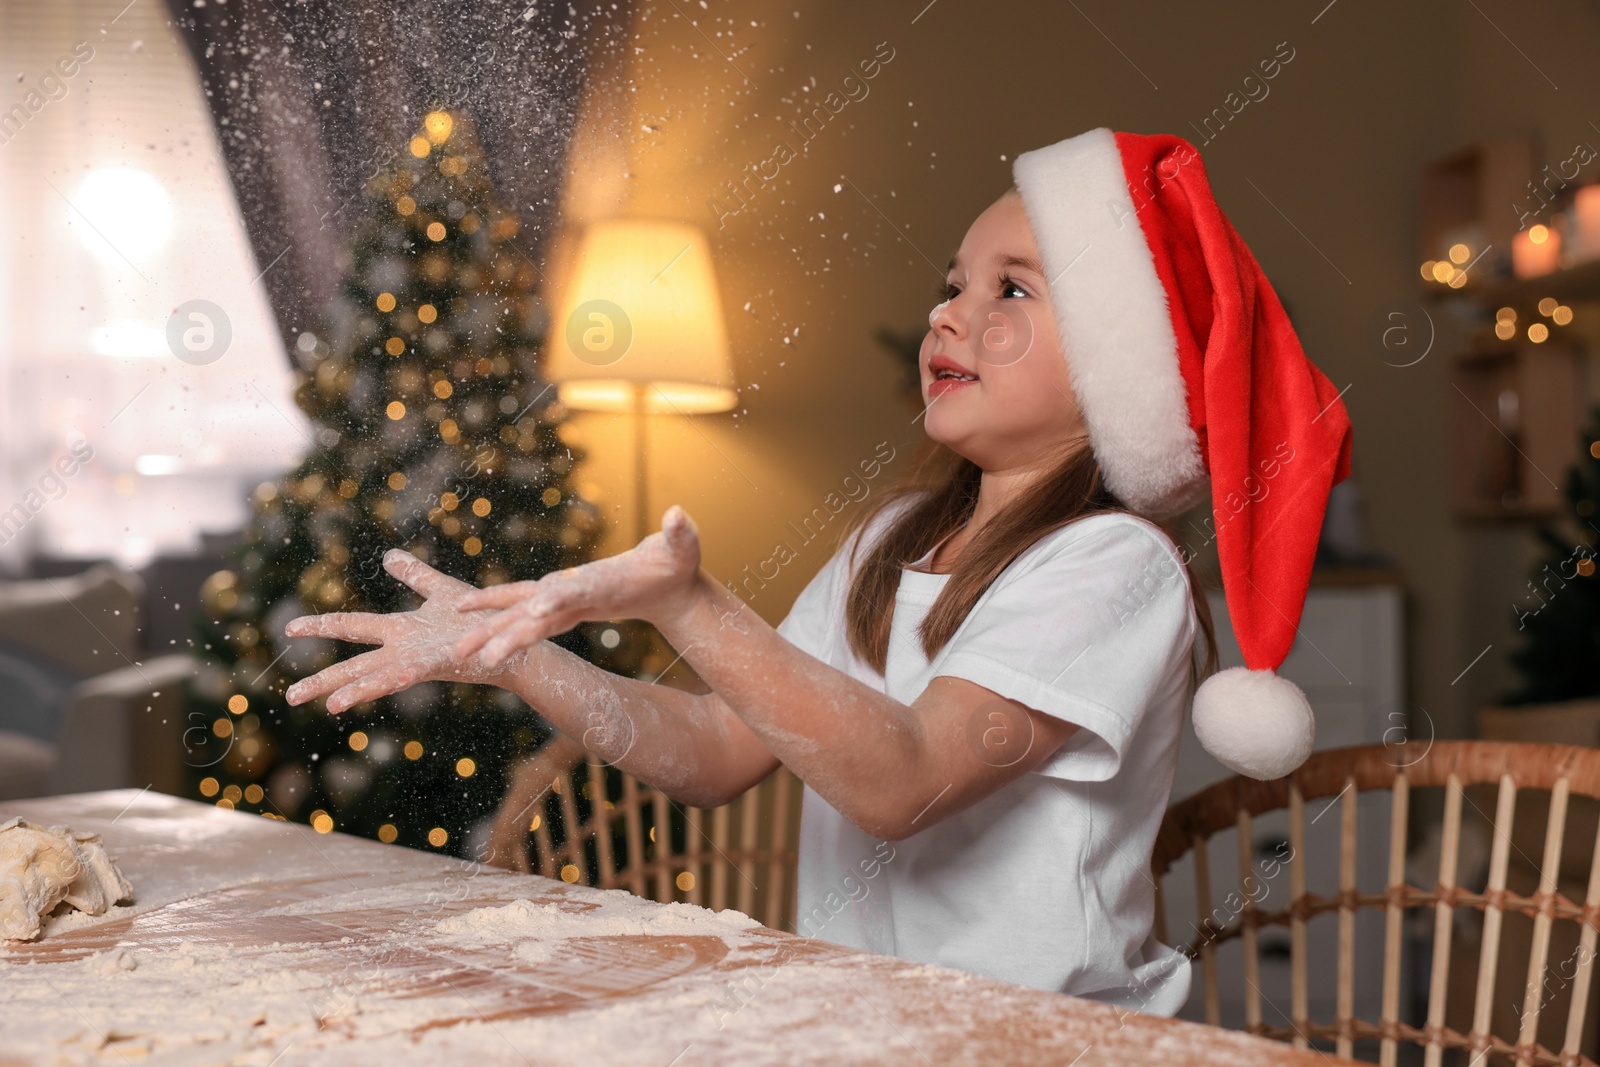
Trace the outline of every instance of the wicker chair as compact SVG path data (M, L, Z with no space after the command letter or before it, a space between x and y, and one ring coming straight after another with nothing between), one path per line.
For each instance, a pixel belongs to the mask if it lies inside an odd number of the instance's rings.
M490 863L605 889L621 888L659 902L683 901L719 910L732 906L775 929L792 930L797 862L793 828L799 811L802 783L784 766L728 804L708 810L678 804L654 788L598 760L558 736L541 757L523 766L497 816L499 847L491 850Z
M1592 983L1600 909L1600 840L1592 826L1592 799L1600 797L1600 750L1562 745L1438 741L1395 746L1370 745L1315 753L1295 774L1268 783L1235 776L1170 807L1153 850L1152 872L1157 882L1157 936L1167 940L1161 881L1177 861L1192 852L1197 906L1206 929L1185 949L1198 960L1206 1020L1219 1022L1218 946L1238 938L1243 947L1245 1029L1301 1047L1332 1041L1338 1054L1351 1057L1357 1040L1377 1043L1379 1062L1393 1066L1402 1047L1419 1050L1427 1067L1439 1066L1449 1049L1467 1050L1473 1063L1592 1065L1595 1061L1580 1051L1595 992ZM1258 908L1252 877L1252 818L1287 809L1289 831L1289 900L1280 910ZM1425 1023L1421 1028L1400 1021L1403 923L1411 909L1432 913L1433 937ZM1357 794L1387 790L1390 812L1384 892L1357 892ZM1426 788L1442 790L1443 821L1436 885L1407 885L1407 820ZM1290 1026L1276 1027L1263 1023L1259 932L1275 925L1289 930ZM1384 917L1380 1017L1375 1021L1354 1017L1355 984L1379 979L1356 974L1356 918L1361 909L1374 909ZM1338 804L1338 889L1332 896L1306 891L1307 803L1322 799L1316 818ZM1237 915L1216 922L1206 848L1215 834L1237 830L1239 882ZM1486 885L1480 893L1462 885L1463 802L1475 813L1493 807ZM1525 973L1520 959L1504 959L1508 979L1520 986L1516 1021L1497 1027L1503 922L1508 917L1533 926ZM1336 966L1337 1010L1331 1023L1308 1018L1308 966ZM1338 915L1337 961L1307 961L1307 921L1329 912ZM1461 912L1481 923L1475 982L1451 953ZM1558 887L1569 823L1582 827L1566 854L1589 871L1581 904ZM1512 850L1526 854L1515 842L1535 840L1543 833L1542 860L1526 859L1528 895L1507 890ZM1558 923L1577 945L1555 981L1550 946ZM1449 994L1472 990L1470 1025L1451 1027L1448 1019L1466 1019L1466 1002ZM1559 1053L1538 1042L1541 1016L1547 1033L1560 1039ZM1472 800L1475 786L1494 788L1497 799L1479 805ZM1565 1026L1556 1025L1565 1002Z

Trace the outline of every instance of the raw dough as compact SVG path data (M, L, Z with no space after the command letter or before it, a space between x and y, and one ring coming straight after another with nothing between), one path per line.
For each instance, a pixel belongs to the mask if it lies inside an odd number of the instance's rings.
M0 824L0 939L25 940L38 937L43 918L63 902L88 914L98 915L132 894L132 887L105 851L97 834L76 832L65 826L43 827L16 817Z

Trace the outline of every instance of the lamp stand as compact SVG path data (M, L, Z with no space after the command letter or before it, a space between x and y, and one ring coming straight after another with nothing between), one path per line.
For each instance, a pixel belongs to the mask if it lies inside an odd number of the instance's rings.
M634 480L635 546L649 534L647 442L647 414L645 404L646 383L634 382L632 386L633 410Z

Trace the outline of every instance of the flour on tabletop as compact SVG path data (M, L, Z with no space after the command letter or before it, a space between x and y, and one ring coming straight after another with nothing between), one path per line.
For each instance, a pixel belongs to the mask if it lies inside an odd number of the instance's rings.
M502 906L480 908L441 920L432 929L457 943L487 945L516 943L517 954L526 960L549 958L543 942L576 937L630 935L653 936L702 936L719 933L731 948L744 944L738 933L761 925L747 915L731 909L719 912L679 901L657 906L620 889L603 891L598 906L582 910L559 903L536 903L522 898Z

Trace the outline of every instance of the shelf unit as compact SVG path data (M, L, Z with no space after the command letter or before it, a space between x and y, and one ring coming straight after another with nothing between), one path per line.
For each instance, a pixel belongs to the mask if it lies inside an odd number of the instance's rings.
M1453 300L1469 303L1476 321L1465 343L1450 355L1448 397L1452 508L1459 517L1473 519L1527 519L1560 514L1564 474L1579 456L1587 385L1587 353L1577 331L1540 311L1541 301L1552 300L1561 306L1600 305L1600 260L1579 263L1535 278L1511 277L1511 245L1520 225L1512 205L1530 200L1539 154L1532 137L1511 137L1482 142L1433 161L1423 169L1418 253L1422 264L1447 258L1452 243L1466 244L1465 277L1458 289L1424 280L1425 298L1435 302ZM1494 327L1506 308L1515 318L1510 338L1498 337ZM1545 339L1536 343L1527 332L1535 322L1545 327Z

